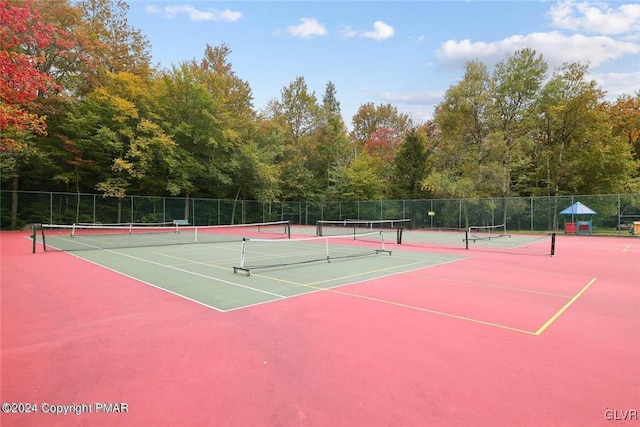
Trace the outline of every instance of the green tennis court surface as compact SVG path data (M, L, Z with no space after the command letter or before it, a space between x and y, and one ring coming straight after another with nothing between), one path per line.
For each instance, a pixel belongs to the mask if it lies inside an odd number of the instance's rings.
M233 267L237 266L240 258L241 241L228 243L211 243L192 245L161 246L81 251L73 253L77 256L146 283L221 311L231 310L349 284L454 261L465 257L453 255L412 252L398 250L396 245L386 246L393 254L381 253L357 257L262 269L252 272L250 276L240 273L234 274ZM352 247L354 245L338 245Z

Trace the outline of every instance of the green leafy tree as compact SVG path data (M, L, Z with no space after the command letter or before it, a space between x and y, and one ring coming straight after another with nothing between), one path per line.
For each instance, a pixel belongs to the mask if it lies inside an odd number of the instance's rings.
M86 32L89 38L86 53L91 55L92 70L92 79L87 82L93 86L98 85L106 75L107 72L111 73L128 72L138 75L148 75L150 70L150 43L140 31L129 24L127 17L129 6L124 0L79 0L75 5L80 9L83 21L87 28Z
M493 101L491 89L491 79L486 66L477 60L466 63L465 73L461 81L447 90L443 101L437 106L433 122L438 131L434 138L434 153L430 160L432 168L423 182L423 188L441 197L482 197L496 194L499 183L494 179L485 179L499 168L497 161L496 142L491 130L494 126L492 112Z
M350 142L344 122L341 113L340 103L337 99L335 85L330 81L326 86L322 101L322 106L320 114L320 124L319 124L316 137L317 141L317 159L313 165L315 173L320 185L324 185L328 188L331 184L330 176L331 171L342 166L347 166L350 159Z
M493 111L495 115L495 131L499 136L499 159L502 167L500 196L505 197L510 196L514 178L528 166L528 157L529 149L532 144L532 128L537 115L536 105L539 95L548 67L546 62L541 55L537 55L535 51L527 48L516 52L497 64L493 74L492 82L493 100ZM507 212L504 208L505 221Z
M331 176L332 184L329 195L334 200L347 200L351 201L364 200L381 200L383 197L383 183L376 171L376 167L372 158L365 152L361 152L347 167L341 166L337 167L331 171Z
M414 128L407 133L396 155L393 160L393 166L394 170L392 182L393 198L402 199L419 199L424 197L425 193L422 187L422 183L427 175L427 166L428 152L425 132L419 128Z
M97 171L93 181L95 188L107 197L114 197L121 201L127 194L176 195L187 185L175 142L168 136L158 124L142 114L153 110L152 98L142 94L152 93L152 85L150 81L129 73L108 74L103 87L97 89L90 93L72 109L63 125L64 134L62 139L73 144L73 150L69 150L76 160L71 165L77 168L83 166ZM84 153L82 160L78 157L79 153Z
M575 161L582 153L589 129L599 120L598 105L603 95L597 88L595 82L586 79L588 66L570 62L556 71L542 89L539 105L538 123L536 127L534 159L536 175L534 179L537 189L536 194L557 195L569 193L577 187L575 180L588 171L581 169L575 169Z
M164 129L178 145L178 150L183 160L181 167L189 183L184 189L187 197L193 194L204 197L218 197L224 195L224 187L230 185L231 181L227 168L230 149L224 137L224 131L220 117L216 114L220 107L204 82L200 81L197 73L187 62L174 67L164 73L159 83L160 114Z
M276 114L274 118L284 124L286 131L286 144L282 167L282 195L287 200L314 200L320 197L323 181L316 179L315 168L318 161L317 132L320 122L321 110L314 92L310 91L303 77L299 77L281 90L281 98L276 107Z

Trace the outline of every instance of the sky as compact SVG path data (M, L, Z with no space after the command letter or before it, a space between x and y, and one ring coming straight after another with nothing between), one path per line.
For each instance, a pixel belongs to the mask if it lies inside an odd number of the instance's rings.
M280 98L282 89L300 77L304 77L307 87L321 101L328 82L333 82L347 126L362 104L379 105L390 104L419 123L432 119L435 106L442 101L445 91L462 79L466 62L478 59L492 70L494 65L520 49L532 48L545 59L551 72L567 62L578 62L589 65L589 78L595 80L611 101L623 94L634 96L640 89L640 3L629 1L443 1L421 0L399 1L249 1L129 0L128 23L142 32L150 42L153 62L167 68L185 61L202 59L207 44L214 46L227 45L231 51L228 60L237 76L248 82L252 90L254 108L259 111L265 108L269 100Z

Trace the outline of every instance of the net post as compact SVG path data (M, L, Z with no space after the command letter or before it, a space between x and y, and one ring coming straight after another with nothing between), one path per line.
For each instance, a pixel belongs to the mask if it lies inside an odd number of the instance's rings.
M74 222L72 225L71 236L69 237L74 238L75 236L75 231L76 225Z
M465 229L465 249L469 249L469 228Z
M240 267L243 268L244 266L245 261L246 243L247 238L243 238L242 241L241 250L241 254Z
M235 274L239 271L237 270L244 271L247 276L250 276L251 272L251 268L245 268L245 259L246 243L249 239L245 237L243 237L242 241L241 252L241 256L240 265L237 267L234 266L233 269L234 274Z
M328 264L330 261L329 244L329 239L327 238L325 238L326 257Z
M37 228L36 224L33 225L32 234L32 253L36 254L36 244L37 232Z
M553 257L555 254L555 248L556 234L555 232L551 234L551 250L550 255Z
M40 227L42 239L43 249L45 253L47 249L46 246L45 235L44 231L44 227L41 223L40 226Z

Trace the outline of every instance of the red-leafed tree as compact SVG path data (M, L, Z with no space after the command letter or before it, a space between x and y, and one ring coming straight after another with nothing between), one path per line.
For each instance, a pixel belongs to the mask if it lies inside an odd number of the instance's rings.
M50 45L55 37L65 35L55 27L43 23L38 12L31 8L29 4L15 5L6 0L0 0L0 86L0 165L3 175L12 177L11 227L17 226L17 196L20 161L32 151L30 144L34 135L46 135L46 117L37 113L34 107L35 101L57 87L50 76L39 69L39 65L43 62L43 58L32 54Z
M41 22L39 14L30 8L28 4L21 6L14 6L6 0L0 0L0 55L0 116L0 150L5 151L20 150L19 140L12 136L16 132L25 131L40 134L45 133L46 125L43 117L31 112L29 108L30 104L47 91L55 88L51 77L47 74L40 71L38 67L43 59L27 53L34 47L43 48L50 44L54 35L58 33L57 29Z

